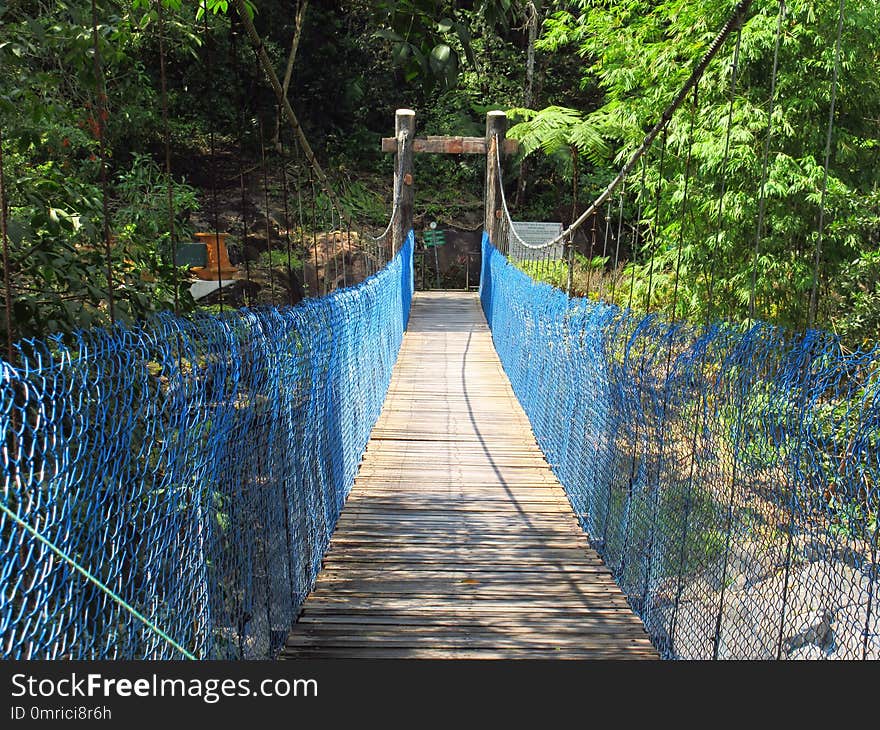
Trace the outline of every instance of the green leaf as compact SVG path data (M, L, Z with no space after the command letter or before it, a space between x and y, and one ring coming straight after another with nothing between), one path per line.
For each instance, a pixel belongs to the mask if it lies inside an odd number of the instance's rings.
M450 88L457 82L458 70L458 57L451 47L446 44L438 44L432 50L429 57L429 65L433 74L444 83L445 87Z
M472 47L472 40L469 28L465 23L457 22L455 25L455 30L462 45L465 56L469 64L476 69L478 65L477 60Z
M399 42L394 45L392 51L392 61L397 65L403 66L411 54L411 45L406 42Z
M391 41L395 41L397 42L404 41L402 37L391 29L382 28L376 31L374 35L379 38Z
M453 50L446 44L437 44L432 50L430 54L429 61L432 70L438 75L442 74L454 56Z

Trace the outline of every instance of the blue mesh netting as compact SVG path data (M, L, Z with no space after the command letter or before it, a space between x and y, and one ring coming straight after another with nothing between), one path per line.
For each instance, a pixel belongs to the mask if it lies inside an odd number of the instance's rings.
M5 436L2 458L4 503L187 649L204 658L270 657L283 641L298 608L312 586L324 552L380 410L408 317L412 291L412 232L406 244L387 267L360 284L293 307L235 311L220 317L203 316L190 320L164 315L137 327L81 332L67 345L60 338L19 343L20 368L1 361L0 420ZM4 658L180 658L179 653L4 514L0 518L0 637Z
M880 658L878 607L878 500L880 496L880 348L848 354L831 334L816 331L796 335L761 322L746 331L728 322L701 327L638 314L596 301L567 298L563 292L530 279L484 238L481 298L498 353L542 449L566 491L577 516L664 656L687 658Z

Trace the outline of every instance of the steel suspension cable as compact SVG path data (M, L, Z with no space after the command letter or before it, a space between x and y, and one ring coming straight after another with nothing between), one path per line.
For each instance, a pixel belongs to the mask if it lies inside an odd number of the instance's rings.
M605 259L607 255L608 241L610 229L611 214L611 207L609 204L605 214L605 228L603 236L603 240L602 259ZM603 295L605 290L604 281L603 283Z
M655 262L657 233L660 229L660 216L662 196L662 191L667 143L667 130L664 129L662 139L658 173L657 187L655 193L655 200L654 223L652 232L651 251L649 265L648 283L646 295L645 310L647 313L651 313L651 304L653 289L654 264Z
M217 186L216 149L216 120L214 112L214 105L216 98L216 92L213 62L213 42L208 23L208 7L207 0L203 0L202 6L203 14L203 34L205 41L205 56L208 106L209 110L209 142L211 190L211 215L215 239L214 243L217 262L219 310L222 315L224 311L224 304L223 283L221 267L221 248L219 228L219 218Z
M11 260L8 233L8 214L4 167L2 126L0 128L0 238L2 238L2 252L4 291L7 361L12 365L14 357L14 335L12 321L12 303L13 299L10 266Z
M612 268L612 277L611 284L610 303L614 304L615 292L616 294L617 271L619 263L619 258L620 246L623 230L624 192L622 188L619 198L618 223L617 235L615 243L615 247L614 262Z
M587 265L587 278L585 296L589 297L591 289L592 270L593 266L594 250L596 238L596 214L598 211L592 216L592 227L590 235L590 241ZM543 251L547 251L546 247Z
M306 277L307 252L306 239L305 219L303 211L303 204L301 170L298 165L294 179L296 189L297 211L297 219L299 238L299 244L301 252L301 277L303 288L303 292L305 295L307 286ZM294 146L297 161L299 161L299 154Z
M102 581L52 541L22 519L4 503L0 501L0 510L18 525L42 543L79 573L150 630L190 660L197 660L197 657L182 646L157 625L132 606Z
M318 277L319 264L318 257L318 235L317 231L318 227L317 218L316 197L317 199L314 176L311 168L309 168L309 181L311 192L311 216L315 279L315 292L311 295L316 296L320 287Z
M632 153L616 176L584 212L556 237L540 244L530 244L519 239L519 243L527 248L539 249L552 247L561 243L595 213L615 191L651 146L658 135L666 129L672 117L697 84L711 61L722 47L730 33L739 28L754 0L741 0L734 9L723 26L672 101L666 108L659 119L646 135L637 149ZM500 156L499 145L495 144L496 158ZM510 215L504 204L505 214Z
M737 31L737 36L732 63L730 97L721 167L722 176L718 202L717 221L714 250L709 257L710 262L707 286L707 309L706 322L711 321L713 312L714 284L717 257L723 226L724 197L726 192L728 163L735 102L735 97L739 68L739 59L741 47L742 30L740 27Z
M684 231L688 210L691 170L693 153L695 118L698 112L698 86L695 86L693 92L694 97L693 101L694 107L690 120L688 136L688 147L685 165L684 185L680 217L678 241L674 277L674 282L671 323L675 323L677 316L678 295L680 286L680 274L684 244ZM671 348L667 356L671 358ZM667 375L668 373L668 361L667 363Z
M273 307L276 303L275 288L273 270L274 263L273 258L270 206L268 172L263 125L262 120L258 120L258 129L263 186L265 217L265 226L267 261L267 273L269 280L269 285L270 301Z
M627 308L631 310L634 294L636 271L636 259L641 238L643 204L646 191L646 184L647 158L643 157L641 161L642 167L638 197L636 224L631 254L632 258L631 264L631 277L629 294Z
M287 174L287 165L284 156L283 134L279 129L278 139L278 143L281 153L281 164L283 207L287 261L288 289L288 304L292 306L294 303L294 278L292 262L292 243L290 233L289 192L289 188Z
M238 34L235 27L235 21L236 15L231 15L230 20L230 51L237 84L238 98L238 127L237 131L238 141L238 172L240 191L241 219L241 259L244 265L246 285L243 298L246 306L250 306L252 287L250 260L247 250L248 231L248 221L247 210L248 202L245 178L244 152L246 124L245 83L241 71L238 53Z

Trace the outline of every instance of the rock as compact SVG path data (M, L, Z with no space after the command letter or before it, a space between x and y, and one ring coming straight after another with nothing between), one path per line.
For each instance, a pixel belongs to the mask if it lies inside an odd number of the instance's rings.
M783 647L788 655L802 647L813 644L823 649L828 649L832 647L834 642L834 633L832 628L835 618L835 613L829 609L818 610L797 619L791 623L797 628L784 639Z
M838 546L834 551L834 556L835 560L839 561L856 570L861 570L866 562L870 562L867 556L858 553L846 545Z
M265 237L266 231L267 220L265 216L261 215L252 221L249 227L249 231L252 233L257 233ZM270 215L268 219L270 234L273 238L277 238L280 234L281 226L277 220Z
M763 545L746 542L731 547L727 562L727 587L722 598L722 565L708 565L687 577L681 591L677 611L671 597L678 591L674 572L667 586L658 582L654 596L649 597L648 630L661 641L674 641L672 653L681 658L706 659L712 656L715 624L720 606L722 611L718 655L721 659L775 659L779 650L780 626L784 616L781 656L798 659L843 659L880 658L880 580L872 582L870 566L865 564L865 557L847 545L833 544L823 535L810 535L793 545L793 558L788 570L784 568L785 544Z
M322 293L321 288L321 283L316 272L314 265L309 262L304 264L303 279L304 291L305 295L311 297L318 296Z
M760 601L756 601L755 588L747 589L737 592L728 591L725 598L719 643L718 655L720 659L775 659L777 630L772 620L768 620L765 605Z
M827 559L828 553L828 549L826 545L815 540L810 540L802 547L802 553L803 557L806 562L815 562Z
M789 653L786 659L793 660L816 660L828 658L827 654L820 647L815 644L806 644Z

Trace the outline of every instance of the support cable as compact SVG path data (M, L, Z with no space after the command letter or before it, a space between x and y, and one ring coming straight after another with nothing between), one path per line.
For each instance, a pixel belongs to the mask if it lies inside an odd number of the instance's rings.
M649 150L657 136L666 130L671 119L675 112L687 98L702 76L709 64L721 48L729 35L741 26L753 0L741 0L734 9L704 55L694 68L674 99L666 108L657 122L649 131L639 146L631 155L615 177L583 213L556 237L540 244L531 244L523 240L513 231L514 236L519 244L531 249L550 248L562 242L598 211L605 202L621 184L645 153ZM500 175L500 145L496 145L496 156L499 160L499 177ZM502 195L504 211L506 215L510 215Z
M650 314L653 289L653 284L654 266L655 262L657 233L660 229L660 218L663 182L667 142L667 130L664 129L662 139L657 185L655 195L655 208L654 223L652 231L652 245L649 266L648 282L645 305L645 311Z
M2 237L2 254L4 289L7 360L12 365L14 357L14 335L12 321L12 305L13 299L10 266L11 259L10 255L8 233L8 215L4 168L2 127L0 127L0 237Z
M214 105L216 93L213 63L213 42L209 30L207 0L203 0L203 33L205 41L205 55L208 108L211 110L209 114L209 141L211 192L211 215L214 231L215 241L214 241L217 264L219 308L221 315L224 311L224 304L220 238L219 227L219 216L217 194L216 146L216 120L214 114Z
M173 272L173 310L175 315L179 314L179 297L180 279L178 265L178 244L175 226L175 214L173 198L173 183L171 165L170 125L169 121L167 87L166 66L164 0L157 0L158 39L159 49L161 101L163 126L163 138L167 195L168 219L168 225Z
M0 510L23 529L37 539L68 564L154 633L165 641L190 660L197 660L196 656L187 650L172 638L152 621L142 614L72 557L36 529L23 520L5 504L0 501Z
M269 281L270 304L276 305L275 286L273 272L273 256L270 207L268 172L264 134L262 119L258 123L258 129L260 149L264 199L265 217L266 250L267 260L267 273Z
M710 261L707 291L707 311L706 322L711 321L713 313L714 289L714 283L716 264L723 226L724 197L726 192L729 154L735 102L735 97L738 78L742 31L740 27L737 31L737 36L732 63L730 96L723 154L721 164L722 179L719 193L716 231L713 254L709 256Z

